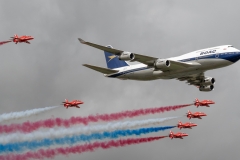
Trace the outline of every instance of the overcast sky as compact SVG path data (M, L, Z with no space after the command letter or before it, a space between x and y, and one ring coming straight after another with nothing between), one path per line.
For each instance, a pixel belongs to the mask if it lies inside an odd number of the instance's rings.
M9 0L0 2L0 18L1 22L0 41L8 40L13 34L24 35L31 35L35 38L30 45L10 43L0 46L0 114L4 113L57 105L65 99L80 99L86 103L79 109L69 109L61 108L20 121L30 121L53 117L68 118L72 116L84 116L97 113L110 113L129 109L133 109L190 103L196 98L213 100L217 103L209 108L199 107L191 107L171 112L139 118L142 119L183 115L190 109L194 111L203 111L209 115L201 120L191 120L199 125L191 130L183 130L190 135L182 140L170 140L169 138L149 143L105 150L99 149L92 153L88 152L81 154L71 154L68 158L72 160L84 159L91 160L104 160L108 159L121 160L126 159L137 160L142 159L157 160L162 159L166 160L176 159L195 160L208 159L238 159L240 155L239 150L240 141L239 137L240 131L239 126L240 116L239 97L240 61L228 67L206 72L205 75L216 78L215 90L211 92L200 92L197 88L176 80L158 80L145 82L133 81L125 81L105 78L102 74L81 66L85 63L106 67L104 55L102 51L90 47L79 43L78 38L104 45L111 45L115 48L161 58L166 58L183 54L196 50L226 44L230 44L240 49L239 36L240 20L240 1L212 1L206 0L198 1L148 0L150 1L138 0L119 1L113 0L74 0L70 1L60 0L22 1ZM166 135L170 131L166 131L151 135ZM67 159L63 155L55 158L62 160ZM177 121L172 120L168 125L175 125ZM181 119L183 121L187 121L186 117Z

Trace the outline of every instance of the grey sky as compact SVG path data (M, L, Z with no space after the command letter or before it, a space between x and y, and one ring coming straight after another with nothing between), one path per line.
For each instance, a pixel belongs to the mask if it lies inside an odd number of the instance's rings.
M239 81L240 77L239 62L228 67L206 72L206 75L216 78L215 90L209 93L199 92L197 88L175 80L159 80L146 82L130 81L123 81L115 79L108 79L96 72L82 66L85 63L106 67L104 56L102 51L80 44L77 39L79 37L85 40L104 45L110 44L114 47L120 49L162 58L180 55L192 51L204 48L227 44L231 44L240 50L239 37L240 20L239 1L190 1L184 0L180 1L166 0L162 1L154 0L147 1L141 0L117 1L106 0L98 1L94 0L68 1L61 0L21 1L8 0L0 2L0 18L1 22L0 41L4 41L15 34L24 35L31 35L35 37L31 44L16 44L11 43L0 46L0 114L10 112L57 105L64 99L81 99L86 103L79 109L68 109L60 108L28 119L33 120L55 117L83 116L98 113L110 113L125 110L169 105L190 103L197 97L201 99L211 99L217 102L209 108L198 108L192 107L162 114L144 117L139 119L183 115L188 109L205 112L209 115L201 120L191 120L199 125L191 130L183 130L190 135L183 140L175 140L165 139L151 143L130 146L116 149L102 150L100 149L92 153L69 155L69 159L74 160L80 159L95 160L113 159L117 160L130 159L134 160L143 159L156 160L160 159L169 160L178 158L183 159L236 159L240 156L239 149L240 139L238 138L240 133L239 124ZM168 131L152 135L167 135ZM172 121L165 124L173 125L178 122ZM54 159L67 159L63 155ZM187 121L186 117L180 120Z

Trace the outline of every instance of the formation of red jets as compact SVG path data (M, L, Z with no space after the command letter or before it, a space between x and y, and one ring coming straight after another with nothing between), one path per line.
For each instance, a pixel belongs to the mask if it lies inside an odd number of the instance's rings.
M205 100L199 101L197 98L194 102L194 105L197 107L202 106L211 107L208 105L212 104L214 104L216 103L210 100ZM202 112L198 112L192 113L192 112L188 110L186 117L190 119L193 118L203 119L200 117L204 116L208 116L206 114ZM180 120L177 125L177 126L179 129L186 128L193 129L191 128L196 126L198 125L190 122L182 123ZM188 134L180 132L176 133L173 133L171 130L168 136L172 139L174 138L178 138L183 139L183 137L188 136Z
M69 107L73 107L80 108L79 105L85 103L79 100L68 101L66 98L65 101L61 103L63 103L64 107L66 107L66 110ZM200 117L204 116L208 116L206 114L202 112L198 112L192 113L192 112L188 110L187 115L186 115L189 119L194 118L203 119ZM177 125L177 127L181 130L183 127L184 129L186 128L193 129L191 128L197 126L197 124L189 122L183 123L180 120ZM209 104L214 104L216 103L210 100L206 100L200 101L197 99L196 98L194 105L198 107L199 106L204 106L209 107ZM178 138L183 139L183 137L188 136L188 134L180 132L174 133L171 130L168 136L169 137L172 139L174 138Z

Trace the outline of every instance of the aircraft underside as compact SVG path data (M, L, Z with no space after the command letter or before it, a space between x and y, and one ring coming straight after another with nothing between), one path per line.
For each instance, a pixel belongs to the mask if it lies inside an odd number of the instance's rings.
M174 71L170 71L163 72L159 70L155 70L154 68L150 68L144 67L138 71L128 71L124 73L124 71L121 75L117 75L117 73L115 78L132 80L145 81L161 79L173 79L183 77L190 75L197 74L201 73L207 70L210 70L219 68L227 66L233 64L232 62L226 60L220 59L206 59L204 60L198 60L197 62L201 64L199 67L194 67L186 69Z

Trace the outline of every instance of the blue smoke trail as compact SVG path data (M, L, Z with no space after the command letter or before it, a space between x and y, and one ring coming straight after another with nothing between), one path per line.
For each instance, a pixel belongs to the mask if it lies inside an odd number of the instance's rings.
M111 138L113 139L121 137L136 135L138 136L142 134L146 134L154 132L162 131L176 127L177 126L162 126L164 127L159 127L143 128L131 130L118 130L110 132L106 131L101 133L93 133L88 135L84 134L71 136L72 137L67 136L60 138L50 139L46 139L48 138L41 140L29 141L13 143L5 144L0 144L0 153L7 152L21 152L27 149L33 150L42 147L48 147L51 145L62 145L67 144L72 145L81 141L89 141L98 139L99 140L107 138Z

